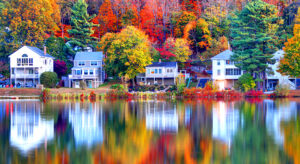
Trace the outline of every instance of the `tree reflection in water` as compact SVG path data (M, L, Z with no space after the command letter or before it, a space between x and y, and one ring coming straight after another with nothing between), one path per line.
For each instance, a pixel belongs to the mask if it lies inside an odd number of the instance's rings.
M157 100L121 101L102 101L91 103L87 102L55 101L44 104L37 101L0 101L0 163L41 163L299 163L299 133L299 112L297 108L300 100L273 100L255 99L244 101L215 101L202 99L193 101L188 100L174 102Z

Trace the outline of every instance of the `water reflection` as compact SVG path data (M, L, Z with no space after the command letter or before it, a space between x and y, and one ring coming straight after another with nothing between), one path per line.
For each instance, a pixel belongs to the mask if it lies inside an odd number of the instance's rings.
M76 144L81 145L85 145L90 146L97 143L101 143L103 140L103 126L102 128L103 120L102 111L101 107L97 106L100 104L86 104L88 105L82 107L80 103L78 102L77 102L73 104L70 104L71 107L69 111L69 121L72 126L75 138L75 140Z
M17 102L10 103L15 107L11 110L11 114L10 121L11 119L10 130L10 144L14 147L18 148L21 152L25 154L39 145L44 143L46 146L48 141L53 139L54 135L54 119L48 120L41 117L40 108L41 110L41 104L36 101L29 101L21 102L15 101Z
M289 100L251 100L230 102L226 101L211 101L205 100L172 102L168 101L101 101L93 103L85 102L54 102L42 103L38 101L0 101L0 163L299 163L300 154L300 132L299 99Z
M233 103L226 103L221 101L219 102L214 104L213 107L212 111L213 125L212 135L214 139L219 140L225 143L230 146L233 138L235 134L239 127L240 126L242 126L243 118L240 114L240 110L239 110L235 108Z

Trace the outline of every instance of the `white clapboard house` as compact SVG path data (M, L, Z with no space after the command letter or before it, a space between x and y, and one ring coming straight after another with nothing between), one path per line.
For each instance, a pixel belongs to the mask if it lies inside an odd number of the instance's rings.
M236 83L238 79L238 78L245 72L236 67L234 61L231 60L231 55L232 57L233 53L231 50L226 50L215 56L211 58L212 62L212 78L214 83L217 84L220 90L229 89L233 89L234 84ZM274 55L272 59L276 60L275 64L270 64L269 67L273 69L274 74L267 74L266 82L265 82L267 90L274 90L277 84L282 84L284 83L290 85L291 90L292 89L296 89L295 85L296 79L287 76L281 75L278 71L277 72L280 59L282 58L284 54L284 50L279 50L272 55Z
M44 51L43 51L36 47L27 46L23 46L23 47L19 49L13 53L9 56L10 60L10 83L17 87L36 87L37 84L40 84L40 75L45 72L49 72L47 71L53 72L53 61L54 57L46 53L46 47L44 47Z

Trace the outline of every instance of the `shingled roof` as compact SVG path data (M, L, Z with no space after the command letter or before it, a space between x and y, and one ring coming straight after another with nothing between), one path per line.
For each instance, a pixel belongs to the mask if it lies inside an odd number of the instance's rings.
M55 58L47 53L45 54L43 53L45 52L36 47L28 46L24 46L26 47L33 51L37 54L42 57L46 57Z
M102 60L103 58L103 52L99 51L100 52L77 52L75 56L75 59L73 60L89 61Z
M148 67L176 67L177 66L177 62L153 62L152 64L147 66Z
M230 50L226 50L217 55L211 58L211 60L226 60L230 59L231 55L235 54Z

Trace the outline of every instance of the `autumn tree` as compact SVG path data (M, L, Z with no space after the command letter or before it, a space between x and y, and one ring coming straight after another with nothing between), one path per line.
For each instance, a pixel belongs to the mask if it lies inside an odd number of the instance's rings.
M171 22L170 22L174 30L173 34L175 38L183 37L184 29L187 24L192 21L195 21L196 19L196 17L194 13L192 12L182 11L184 12L176 12L172 13L171 18Z
M278 29L278 23L280 20L277 15L277 10L275 6L266 3L260 0L254 0L256 1L249 2L240 13L237 13L237 16L233 18L231 34L232 40L231 44L233 49L234 54L231 58L236 61L236 66L241 69L246 71L252 75L257 81L265 81L266 73L269 68L268 64L274 62L270 59L273 57L273 53L277 50L276 45L276 40L277 38L276 33ZM258 82L258 88L260 88L260 82Z
M117 75L122 78L131 79L135 78L137 74L144 72L147 65L151 64L150 46L149 44L148 37L141 31L132 26L128 26L128 27L123 29L120 33L117 34L107 49L107 57L105 60L105 69L109 75ZM105 44L102 40L101 42ZM110 39L107 40L111 41Z
M174 54L175 60L175 61L182 62L186 62L189 58L189 57L192 53L192 52L189 47L187 40L180 38L175 39L173 38L168 38L165 43L164 45L165 49Z
M211 43L211 47L205 51L206 52L201 53L200 58L200 60L205 61L203 60L207 60L216 55L228 49L229 49L228 39L224 36L223 36L216 39L212 39Z
M294 26L294 36L285 43L284 52L285 50L284 58L280 61L279 70L282 74L289 75L293 77L299 77L300 75L300 9L298 9L298 13L296 18L295 21L296 22Z
M203 14L203 17L209 25L209 29L213 38L217 39L220 37L224 36L228 37L230 32L229 27L230 22L228 18L228 16L226 10L220 7L213 6L211 7L206 8Z
M93 22L100 25L98 27L94 27L96 28L95 33L99 39L101 39L99 38L105 34L105 33L110 32L116 32L117 30L117 19L114 13L113 12L110 0L105 0L100 7L99 10L97 17L95 17Z
M64 75L66 74L68 69L67 70L67 66L65 62L66 61L60 60L55 60L54 63L54 73L55 71L58 77L59 78L60 78Z
M13 37L13 43L16 45L24 44L34 46L42 46L44 41L48 34L52 33L58 28L57 24L60 20L60 16L58 7L55 0L34 0L36 1L28 0L8 0L4 7L1 11L1 24L8 28L11 32L11 36Z
M91 36L94 32L95 31L91 28L97 26L90 21L96 16L94 15L90 16L87 12L87 3L83 0L78 0L78 2L76 2L72 8L71 13L72 11L71 18L71 28L68 32L70 36L71 37L66 39L70 40L66 43L65 48L65 50L68 54L73 55L75 55L75 52L80 51L85 51L90 49L94 50L96 47L97 43L96 38Z
M199 55L206 50L211 46L211 34L208 28L209 26L207 22L203 19L201 18L196 21L193 21L186 25L185 29L184 30L184 38L187 39L191 47L195 54Z

